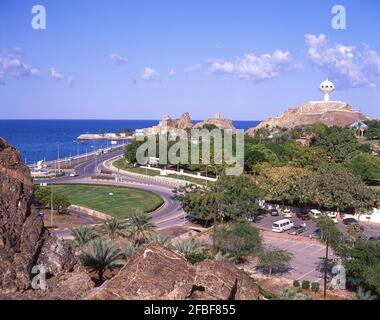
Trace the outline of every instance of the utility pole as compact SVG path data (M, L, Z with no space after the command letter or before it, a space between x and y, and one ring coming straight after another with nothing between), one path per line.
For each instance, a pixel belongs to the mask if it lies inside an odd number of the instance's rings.
M53 184L51 184L51 203L50 218L50 225L52 228L53 224Z
M328 235L326 239L326 251L325 258L324 275L324 297L326 300L327 290L327 276L328 262L329 244L329 240L330 236Z

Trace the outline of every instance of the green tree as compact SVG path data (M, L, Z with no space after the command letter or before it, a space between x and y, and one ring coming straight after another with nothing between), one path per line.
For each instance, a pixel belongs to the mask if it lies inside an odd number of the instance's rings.
M312 202L320 206L325 208L339 211L343 211L350 208L354 208L360 210L364 210L369 208L374 205L374 197L373 193L360 179L356 177L341 165L331 165L322 167L317 171L309 185L309 186L313 192Z
M137 150L144 142L145 141L140 141L132 140L131 143L127 146L125 151L124 156L126 160L129 164L133 164L137 162L136 156Z
M127 227L125 221L122 221L115 218L113 218L113 219L104 223L102 227L103 232L105 232L112 239L114 239L120 236L125 236L126 234Z
M208 257L207 248L208 247L204 244L190 239L185 239L174 244L176 251L185 256L185 257L189 262L194 264L195 263L200 262L204 260Z
M103 239L97 239L87 244L83 249L80 257L84 265L90 267L94 271L98 272L98 279L101 284L104 280L104 272L108 269L112 270L113 269L121 267L123 264L122 257L123 259L123 254L120 249L116 248L111 242L102 240Z
M259 254L258 259L258 267L263 269L267 271L269 278L272 274L273 269L274 270L278 270L283 269L289 266L289 264L292 259L292 255L288 252L287 251L275 248L269 248L265 249Z
M299 168L288 166L281 167L267 167L261 171L259 176L256 178L260 187L265 193L265 199L269 201L281 202L285 204L308 204L312 201L313 190L309 188L310 183L314 178L315 173L308 169L304 168Z
M262 191L252 179L250 176L244 175L239 176L222 176L212 188L215 195L218 208L224 218L225 217L236 220L258 214L258 199L260 199L262 195Z
M127 228L135 243L140 243L146 240L148 236L152 235L156 228L155 224L152 222L152 218L149 214L140 212L135 212L137 213L133 213L129 216L127 224Z
M180 202L182 208L186 213L195 217L202 222L207 226L215 219L218 220L220 219L219 213L217 212L216 193L213 191L208 189L202 188L192 185L188 185L184 186L178 187L173 190L173 199Z
M351 282L359 287L360 286L368 290L371 290L377 294L380 294L380 241L368 241L360 240L355 243L354 247L342 247L338 250L336 252L341 258L346 271L347 277Z
M231 225L225 225L225 224L216 226L213 231L213 235L216 249L220 251L225 254L229 254L236 261L240 261L243 257L250 256L257 256L261 251L262 247L260 233L258 229L250 223L244 222L237 222Z
M87 244L91 241L95 239L98 235L96 231L93 227L85 226L81 226L77 228L74 228L72 232L74 239L73 241L74 245L80 248Z
M352 173L360 178L365 181L378 180L380 181L380 158L369 154L362 153L357 155L350 160L345 163L345 165Z
M371 120L366 122L369 128L368 129L365 133L365 137L368 139L372 140L376 139L380 139L380 120Z
M336 126L327 128L325 133L316 135L316 139L313 144L323 149L327 152L328 156L332 159L338 162L343 162L352 158L357 152L359 144L354 134L350 129L346 128L342 128Z
M256 144L252 145L246 146L244 156L244 162L246 167L251 171L255 171L255 167L259 164L265 162L270 163L268 164L274 165L278 164L279 160L276 154L271 150L264 145L262 144Z
M124 128L124 132L126 136L128 136L132 134L132 130L128 128Z

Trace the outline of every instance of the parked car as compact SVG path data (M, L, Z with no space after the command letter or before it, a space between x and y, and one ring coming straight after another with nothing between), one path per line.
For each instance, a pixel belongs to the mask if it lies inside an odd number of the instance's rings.
M358 224L358 221L356 219L352 218L347 218L343 220L343 224L346 225L354 225Z
M334 223L338 223L337 216L337 212L329 211L325 213L326 215L327 216L332 219Z
M279 216L278 210L275 208L271 208L270 211L270 215L273 216Z
M297 212L296 214L297 218L298 218L304 221L309 220L310 220L310 216L308 212L304 211L300 211L302 212Z
M288 233L292 235L299 235L306 231L307 229L307 227L301 225L298 225L294 226L290 229Z
M75 172L73 172L68 175L71 177L76 177L79 175Z
M318 218L322 216L323 215L322 212L316 209L313 209L309 211L310 216L314 218Z
M292 228L294 225L293 221L292 221L288 219L285 219L277 221L272 224L272 231L275 232L280 233L288 230Z
M255 222L256 220L256 216L254 215L250 215L252 216L247 217L247 220L251 222Z
M293 214L291 210L287 208L283 211L283 214L286 219L287 218L292 218L293 216Z
M310 236L310 238L317 239L321 239L321 230L319 229L314 230L313 232Z
M191 222L193 222L197 220L194 216L190 215L186 215L185 220Z

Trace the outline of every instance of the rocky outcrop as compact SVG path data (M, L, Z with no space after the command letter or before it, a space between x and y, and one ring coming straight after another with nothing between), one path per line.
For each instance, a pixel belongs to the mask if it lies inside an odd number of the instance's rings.
M248 134L253 135L255 130L262 128L273 128L277 127L286 128L293 128L297 126L310 125L319 122L329 126L335 126L333 125L344 127L356 121L360 120L364 121L369 119L365 115L358 111L354 111L352 106L343 102L336 102L332 101L330 102L319 101L313 102L306 103L297 108L290 108L280 116L267 119L254 128L248 129Z
M214 118L210 118L198 123L194 126L195 129L199 129L203 128L206 125L211 125L215 126L220 129L224 130L225 129L230 129L234 131L236 131L236 129L230 119L221 118L221 117L220 113L216 113L215 117Z
M28 167L21 163L18 151L0 138L0 263L0 290L11 291L27 290L31 287L32 271L33 266L44 266L48 278L57 279L66 274L80 273L80 266L69 247L53 235L45 228L33 204L33 185Z
M176 129L191 129L193 126L190 116L188 112L185 112L180 118L176 119L172 119L170 116L166 115L163 118L157 126L152 127L152 132L153 134L157 134L164 133L172 131Z
M195 266L188 263L183 257L168 249L158 244L142 245L135 254L115 277L105 283L100 287L92 291L85 299L103 300L108 299L116 300L135 299L143 300L148 299L156 300L161 299L165 300L204 299L231 300L235 299L248 300L256 300L260 297L258 288L250 278L231 263L226 261L215 261L207 260Z

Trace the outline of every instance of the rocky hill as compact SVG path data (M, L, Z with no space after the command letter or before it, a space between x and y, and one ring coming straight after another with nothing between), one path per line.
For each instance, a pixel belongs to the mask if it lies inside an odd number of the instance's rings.
M71 282L66 282L69 276L81 277L82 287L91 287L91 279L85 274L81 273L80 266L70 249L65 243L54 236L46 229L33 204L33 185L28 167L21 163L19 152L0 138L0 269L0 295L5 295L9 292L18 292L30 289L32 276L31 271L35 265L44 266L49 280L48 291L37 293L43 295L52 294L55 289L62 288L61 294L71 295L71 299L77 297L81 290L75 289L72 293L69 287L63 288Z
M330 102L318 101L316 102L308 102L296 108L290 108L278 117L273 117L266 120L259 124L256 128L252 128L248 130L248 133L252 135L256 129L263 128L273 128L277 127L286 128L291 128L303 125L310 125L319 122L323 123L329 126L337 125L338 126L346 126L358 120L369 120L365 115L358 111L354 111L352 106L343 102L336 102L332 101Z
M198 123L195 125L194 126L195 129L201 129L203 126L208 125L213 125L220 129L230 129L234 131L236 130L231 120L229 119L221 118L221 117L220 113L216 113L214 118L209 118L203 121Z
M85 299L105 300L117 300L132 299L143 300L147 299L160 300L177 300L190 299L201 300L205 299L220 300L256 300L260 298L259 290L257 286L249 277L228 261L221 261L207 260L195 265L191 265L181 256L158 244L142 245L134 255L116 276L91 292Z

